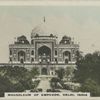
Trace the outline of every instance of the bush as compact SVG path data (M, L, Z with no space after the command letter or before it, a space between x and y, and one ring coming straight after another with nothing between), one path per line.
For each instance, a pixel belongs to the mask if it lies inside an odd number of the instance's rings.
M11 91L12 93L13 89L12 86L13 88L13 85L9 80L8 78L0 76L0 96L4 96L4 92L8 92Z
M52 84L50 84L53 89L58 88L62 88L63 82L64 81L62 81L58 78L52 78L50 82Z
M33 84L32 79L32 78L29 74L30 72L26 69L24 67L20 67L16 66L15 67L9 66L2 66L4 67L0 67L0 96L4 96L4 93L7 92L24 92L22 91L32 89L36 87L37 87L37 86L39 82L39 81L34 82Z
M13 91L11 92L23 92L25 90L25 86L24 88L23 84L19 83L15 84L14 84L12 88L13 88Z
M32 87L34 89L37 87L40 81L41 80L37 80L33 82Z
M85 92L90 92L91 96L100 96L100 87L97 83L96 81L89 79L87 79L82 85L80 88L80 91Z

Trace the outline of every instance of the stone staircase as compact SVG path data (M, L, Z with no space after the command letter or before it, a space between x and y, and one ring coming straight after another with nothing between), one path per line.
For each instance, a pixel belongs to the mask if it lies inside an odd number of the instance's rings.
M50 79L45 77L42 77L38 86L37 89L40 88L41 88L43 92L46 92L47 89L51 89L50 84Z

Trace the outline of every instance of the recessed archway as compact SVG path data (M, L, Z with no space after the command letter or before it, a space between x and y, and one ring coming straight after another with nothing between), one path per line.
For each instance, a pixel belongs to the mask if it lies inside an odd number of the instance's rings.
M43 75L47 75L47 68L42 68L41 73Z
M49 61L51 61L51 49L50 48L46 46L43 46L39 48L38 51L38 55L41 62L45 63Z
M71 61L71 53L69 51L65 51L64 53L63 51L63 57L66 58L67 56L68 59L66 60Z
M21 61L19 62L24 63L25 59L25 52L23 51L19 51L18 54L18 61Z
M38 51L38 55L44 55L45 54L47 56L51 56L51 49L50 48L46 46L43 46L39 48Z

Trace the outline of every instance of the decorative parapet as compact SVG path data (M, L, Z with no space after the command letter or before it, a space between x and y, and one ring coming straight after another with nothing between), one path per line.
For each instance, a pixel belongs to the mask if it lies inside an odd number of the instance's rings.
M59 48L79 48L79 45L77 44L59 44Z
M11 44L10 43L9 48L32 48L30 47L34 48L34 46L29 44Z

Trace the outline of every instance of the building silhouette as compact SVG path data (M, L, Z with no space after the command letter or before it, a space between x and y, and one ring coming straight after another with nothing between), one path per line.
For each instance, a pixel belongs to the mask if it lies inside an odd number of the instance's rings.
M56 70L60 68L65 68L69 66L75 68L76 58L76 53L79 49L79 45L74 43L74 41L72 41L71 37L65 36L64 35L59 43L58 43L57 39L58 37L56 35L52 34L46 35L48 34L41 34L44 32L39 28L41 27L36 27L32 30L31 37L31 42L28 41L26 37L26 36L23 35L17 38L17 41L14 42L14 44L10 44L9 47L9 63L13 65L13 66L17 65L19 66L23 66L27 68L31 68L36 67L39 69L40 75L47 75L52 76L56 75Z

